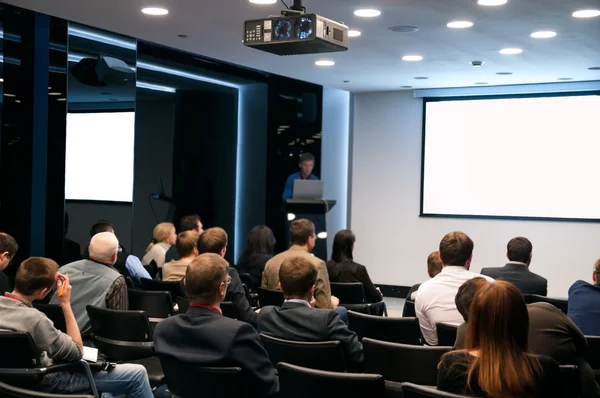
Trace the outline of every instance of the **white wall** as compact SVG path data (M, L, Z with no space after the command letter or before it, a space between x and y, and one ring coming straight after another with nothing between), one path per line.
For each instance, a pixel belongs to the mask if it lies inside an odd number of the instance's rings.
M600 235L600 225L593 223L554 222L503 220L419 218L420 200L423 101L414 98L412 92L358 93L354 99L354 115L351 184L351 228L357 235L355 260L367 266L374 283L407 286L426 280L426 257L432 251L436 250L440 240L448 231L459 230L468 234L475 242L472 270L478 271L485 266L502 266L505 262L506 243L514 236L527 236L534 245L531 270L546 277L549 282L549 296L566 297L568 289L576 279L591 280L593 262L600 257L597 239Z

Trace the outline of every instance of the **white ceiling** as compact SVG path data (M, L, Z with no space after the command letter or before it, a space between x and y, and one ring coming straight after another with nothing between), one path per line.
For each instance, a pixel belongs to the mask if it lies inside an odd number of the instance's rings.
M340 21L362 32L362 37L351 39L349 51L343 53L282 57L243 47L243 20L278 14L283 7L281 3L265 6L252 4L244 0L2 0L11 4L237 64L328 86L354 91L396 90L408 85L417 88L459 87L470 86L477 82L486 82L492 85L555 82L560 78L571 78L576 81L600 80L600 72L587 69L600 66L600 17L589 19L575 19L570 15L577 9L600 8L600 0L509 0L508 4L498 7L479 7L476 0L303 0L309 11ZM168 8L170 13L165 17L147 17L140 12L142 7L158 5ZM381 17L367 19L354 17L353 10L366 7L382 10ZM453 30L446 28L447 22L458 19L474 21L474 27L466 30ZM553 39L533 40L529 35L536 30L555 30L559 35ZM412 25L421 29L414 33L391 33L388 28L396 25ZM521 47L525 52L515 56L502 56L497 52L503 47ZM325 69L314 66L314 61L321 58L333 59L337 65ZM407 54L420 54L426 58L421 62L411 63L402 61L401 57ZM484 61L485 65L477 70L469 64L474 60ZM509 76L498 76L495 72L514 72ZM414 80L418 76L427 76L429 80ZM189 35L186 39L178 38L178 34Z

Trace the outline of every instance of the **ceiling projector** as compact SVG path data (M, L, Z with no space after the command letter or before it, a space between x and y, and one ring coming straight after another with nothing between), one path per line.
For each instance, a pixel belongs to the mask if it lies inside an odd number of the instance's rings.
M253 48L281 56L289 55L314 54L347 51L349 42L348 33L349 29L346 25L318 15L308 13L302 4L302 0L295 0L293 6L282 12L282 16L276 16L244 21L244 45Z

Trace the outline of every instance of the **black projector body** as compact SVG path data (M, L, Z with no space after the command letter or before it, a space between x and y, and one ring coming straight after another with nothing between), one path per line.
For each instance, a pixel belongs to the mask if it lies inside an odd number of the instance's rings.
M349 28L343 24L320 16L316 14L293 14L281 16L270 17L254 20L244 21L244 45L253 48L278 55L291 55L314 54L347 51L349 42L348 33Z

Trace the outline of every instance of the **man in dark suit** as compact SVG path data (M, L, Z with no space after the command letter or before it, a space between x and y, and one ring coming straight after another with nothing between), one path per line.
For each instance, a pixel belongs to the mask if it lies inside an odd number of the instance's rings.
M258 331L282 339L297 341L333 341L337 340L342 343L349 369L359 369L363 361L363 350L356 334L349 330L336 311L329 309L318 309L313 307L314 300L313 295L318 272L314 266L308 259L301 257L288 257L282 263L279 270L279 287L285 296L285 301L282 307L267 306L262 309L258 315Z
M543 296L547 296L547 280L529 270L529 266L532 258L532 244L527 238L521 237L516 237L509 241L507 247L507 256L509 261L504 267L492 268L483 268L481 274L500 280L504 280L513 284L520 290L522 294L535 294Z
M154 332L154 344L156 352L160 355L170 356L182 362L203 366L231 366L240 367L249 374L254 395L261 397L271 396L278 391L278 378L266 352L262 346L258 335L252 326L246 323L224 317L219 306L224 299L230 280L228 276L228 264L221 256L211 253L201 255L188 265L184 282L190 307L186 313L169 318L158 324Z

